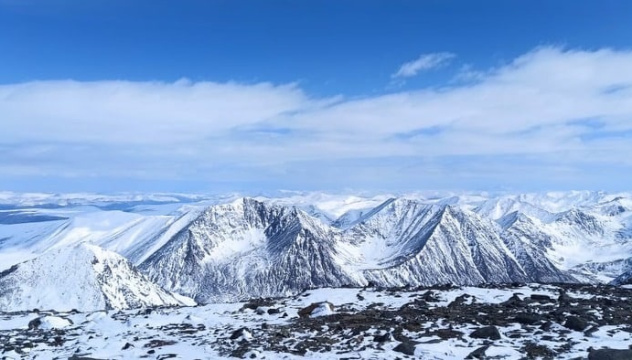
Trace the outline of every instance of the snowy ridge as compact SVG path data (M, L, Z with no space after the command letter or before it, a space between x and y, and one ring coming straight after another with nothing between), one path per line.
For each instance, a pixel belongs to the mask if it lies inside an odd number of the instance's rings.
M632 194L574 191L526 194L510 194L423 192L408 194L355 195L287 192L278 197L261 196L252 198L231 195L196 199L183 196L158 202L159 198L142 197L132 204L129 198L112 199L103 207L103 199L88 197L60 207L14 207L0 210L0 272L23 260L31 259L58 248L71 247L84 241L125 256L153 281L166 289L192 297L200 302L227 301L262 296L294 295L306 288L350 285L411 286L450 283L465 285L512 282L609 282L632 268ZM13 204L20 204L19 195L11 194ZM25 202L32 201L33 195L27 195ZM75 196L55 195L61 199Z
M125 256L135 264L142 262L182 228L186 226L208 205L203 202L198 204L168 204L135 206L123 211L116 208L105 210L92 206L69 207L61 209L38 209L30 208L22 209L0 210L0 220L10 218L11 222L0 223L0 264L10 265L33 258L52 248L86 242L92 243ZM46 216L48 220L41 222L41 216ZM33 221L34 216L37 221Z
M471 284L535 281L542 279L555 282L576 281L571 275L551 264L542 248L529 248L531 257L520 256L524 251L513 246L513 253L502 237L501 227L491 220L482 218L474 212L450 205L439 205L411 199L389 199L341 228L338 222L327 224L298 208L281 205L277 202L265 202L244 198L233 203L213 206L140 266L152 279L166 288L195 298L198 302L227 301L249 297L286 295L299 292L305 288L348 285L363 286L371 283L382 286L429 285L440 283Z
M74 309L81 310L124 309L148 306L171 306L194 305L193 301L184 297L172 294L152 283L143 275L137 271L129 261L117 254L89 244L82 243L75 245L54 249L34 259L15 265L0 274L0 311L17 311L38 308L44 309L67 310Z
M208 209L187 228L182 231L140 266L155 281L170 289L195 298L202 302L222 300L232 300L254 296L273 296L292 293L306 288L331 285L338 286L350 283L351 279L337 265L334 258L335 252L331 228L298 208L267 204L253 199L245 198L228 204L214 206Z

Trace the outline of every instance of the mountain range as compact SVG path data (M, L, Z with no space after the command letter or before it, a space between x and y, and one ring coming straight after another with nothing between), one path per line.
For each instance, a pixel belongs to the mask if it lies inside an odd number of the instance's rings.
M157 305L167 306L197 303L233 301L249 298L291 295L307 288L353 286L412 286L442 284L472 285L486 283L534 282L545 283L576 282L624 284L632 280L632 194L576 191L526 194L450 193L423 193L391 195L336 195L317 193L284 193L273 196L242 197L235 195L211 196L73 196L70 202L63 195L41 196L11 194L0 197L0 311L12 311L37 307L52 308L62 304L76 308L124 308ZM32 288L47 288L46 295L33 293Z

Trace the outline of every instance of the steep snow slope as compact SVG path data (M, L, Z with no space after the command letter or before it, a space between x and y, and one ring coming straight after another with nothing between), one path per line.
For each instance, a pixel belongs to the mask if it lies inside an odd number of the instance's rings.
M338 286L351 282L350 278L335 262L336 251L331 232L326 225L299 209L268 204L253 199L245 198L228 204L214 206L208 209L188 227L183 230L140 266L156 282L168 288L193 297L202 302L214 300L233 300L239 298L257 296L272 296L297 292L307 287Z
M423 231L430 218L442 209L440 207L426 204L420 201L405 199L389 199L380 205L358 217L355 221L347 223L343 228L341 247L345 248L347 253L355 256L349 259L343 259L350 265L355 267L359 270L385 268L397 263L418 252L424 247L427 238L423 236Z
M524 201L518 196L501 196L501 197L490 199L486 201L476 208L475 210L480 216L497 220L514 212L518 212L543 221L547 221L553 217L552 213L528 202Z
M52 248L84 242L89 242L119 253L134 263L140 263L159 248L181 229L189 224L206 207L204 203L195 205L169 204L134 206L125 211L117 210L104 210L91 206L69 207L56 209L5 210L4 213L30 213L63 219L58 220L31 222L28 217L20 223L8 224L0 224L0 270L22 261L28 260Z
M169 293L150 281L135 269L131 263L121 256L93 245L83 243L51 250L34 259L16 265L0 273L0 311L17 311L37 308L44 309L67 310L73 309L84 310L122 309L146 306L171 305L194 305L190 299Z
M621 223L604 216L590 213L586 210L573 209L557 214L554 221L542 225L541 230L551 235L552 244L549 250L549 256L561 269L569 269L589 263L605 263L624 259L630 257L632 253L632 243L620 238L618 234L622 227Z
M548 252L551 248L554 241L551 236L543 232L541 224L537 224L537 220L531 218L517 211L503 217L498 221L502 229L500 235L506 245L529 276L531 281L546 283L555 282L576 282L577 280L566 272L558 268L549 258Z
M491 224L479 218L473 213L456 209L451 206L444 206L437 209L425 209L424 215L410 217L410 220L429 219L411 226L398 227L396 231L409 238L396 260L385 263L387 266L381 269L369 269L362 271L365 278L371 282L391 286L414 285L425 285L441 283L472 284L492 282L528 281L528 277L494 231L490 229Z

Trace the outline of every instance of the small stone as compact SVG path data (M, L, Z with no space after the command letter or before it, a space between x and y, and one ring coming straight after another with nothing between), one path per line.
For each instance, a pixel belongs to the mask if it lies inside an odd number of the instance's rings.
M552 327L553 323L551 321L547 321L538 328L541 330L546 331L550 331Z
M313 303L306 307L302 309L298 312L299 317L304 318L306 318L312 316L315 311L319 311L318 309L323 310L319 312L321 312L324 314L331 312L333 312L334 308L333 304L329 302L326 301L324 302Z
M258 307L255 311L258 315L263 315L267 312L266 309L262 307Z
M537 294L532 294L530 297L531 300L539 302L552 302L552 301L551 297L547 295Z
M161 347L165 346L172 345L176 344L178 342L171 340L161 340L155 339L144 345L145 348L152 348Z
M56 336L53 338L53 342L52 340L51 345L56 346L62 346L64 343L65 342L61 336Z
M413 342L402 342L393 349L393 351L399 352L404 354L413 356L415 354L415 350L416 346Z
M470 337L475 338L486 339L495 340L499 340L501 337L499 330L494 326L486 326L488 327L483 327L476 330L470 335Z
M599 326L593 326L589 328L584 332L585 337L586 336L593 336L591 335L599 330Z
M486 350L489 348L489 345L485 345L485 346L480 347L469 354L465 359L484 359Z
M514 321L521 324L528 325L533 325L537 323L542 320L542 317L538 315L534 314L524 313L522 313L515 316Z
M28 328L29 330L33 330L38 329L42 322L40 317L37 318L32 320L28 322Z
M579 331L583 331L588 327L588 323L584 320L578 317L575 316L571 316L567 318L565 324L564 322L564 327L565 327L572 330Z
M231 340L235 340L240 338L249 339L253 336L252 335L249 329L245 327L243 327L237 330L236 330L231 334L230 338Z
M279 314L280 312L280 310L276 308L271 308L267 310L267 313L270 315Z
M374 336L374 341L377 342L382 343L387 342L392 340L392 337L390 333L386 332L385 334L379 335Z
M524 301L519 297L517 293L514 293L508 300L503 303L505 306L516 307L522 306L524 303Z
M589 360L627 360L632 359L632 350L626 349L600 349L598 350L593 350L589 352L588 357Z

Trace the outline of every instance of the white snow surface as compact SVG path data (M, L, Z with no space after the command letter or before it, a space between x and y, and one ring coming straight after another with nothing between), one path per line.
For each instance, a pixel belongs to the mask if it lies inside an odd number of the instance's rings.
M124 309L146 306L172 306L195 305L193 301L187 298L173 295L150 281L135 269L127 259L115 253L87 243L82 243L63 247L55 248L33 259L16 265L4 276L0 278L0 311L17 311L35 309L50 309L62 311L77 310Z
M38 328L43 329L61 329L69 327L73 324L71 320L57 316L45 316L39 319L41 322Z
M190 223L208 205L207 201L196 204L165 204L136 207L126 211L116 210L106 210L93 206L66 207L59 209L36 209L0 210L0 216L26 216L24 222L12 224L3 224L0 220L0 269L34 257L52 248L85 242L92 243L121 254L137 264L143 261L179 231ZM29 222L29 216L48 216L55 220Z

